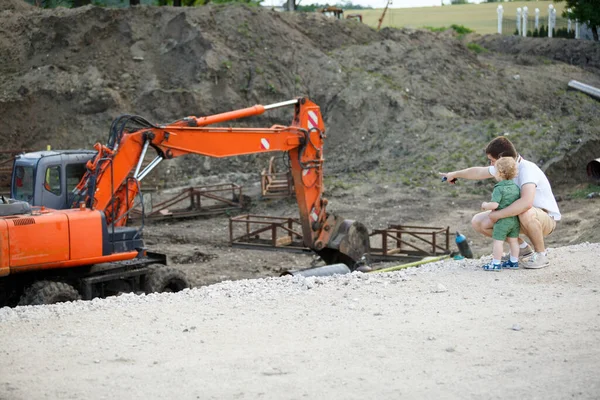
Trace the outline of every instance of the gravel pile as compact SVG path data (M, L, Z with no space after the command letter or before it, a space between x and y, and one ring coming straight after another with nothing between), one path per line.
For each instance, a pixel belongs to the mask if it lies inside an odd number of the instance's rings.
M293 297L320 286L324 288L334 290L344 287L355 289L364 285L387 285L409 280L418 275L452 273L468 270L476 271L489 257L483 257L478 260L444 260L402 270L384 273L366 273L355 272L350 274L321 277L288 276L273 278L250 279L235 281L227 281L208 286L185 290L178 293L166 293L145 295L125 294L104 299L95 299L91 301L81 301L43 306L30 306L0 309L0 323L18 320L39 320L87 312L119 309L126 310L136 305L155 305L157 309L164 306L190 302L202 303L219 298L229 298L247 302L255 299L268 300L281 300L282 298ZM558 253L570 256L577 253L586 252L600 254L600 243L583 243L556 249L548 249L551 260ZM444 291L444 284L439 284L436 290Z

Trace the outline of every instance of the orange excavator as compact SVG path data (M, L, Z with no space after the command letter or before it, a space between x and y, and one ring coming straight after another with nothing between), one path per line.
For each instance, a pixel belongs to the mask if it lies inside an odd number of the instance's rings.
M140 181L163 160L190 154L198 154L211 157L225 157L279 151L288 153L305 244L329 264L344 262L353 270L369 251L368 231L361 223L343 219L326 211L327 201L323 196L323 173L325 128L319 107L307 98L299 98L277 104L261 105L204 117L188 117L166 125L155 125L138 116L125 115L118 118L112 124L107 145L95 144L95 152L83 150L28 153L16 158L13 168L11 199L0 200L0 306L43 304L98 297L124 292L145 292L178 291L190 286L183 271L166 266L166 256L148 251L144 245L142 233L143 223L138 227L127 226L126 222L140 192ZM208 126L246 117L259 115L268 110L286 106L294 106L294 116L290 126L275 125L270 128L237 128ZM149 148L156 152L156 157L142 169L143 162ZM63 200L60 196L70 186L75 186ZM73 208L60 207L66 204Z

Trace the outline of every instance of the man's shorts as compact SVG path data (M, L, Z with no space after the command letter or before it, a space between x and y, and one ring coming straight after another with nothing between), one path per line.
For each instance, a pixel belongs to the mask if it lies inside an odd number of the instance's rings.
M550 217L548 213L541 209L536 207L532 207L535 213L535 218L540 222L542 229L544 238L548 236L555 230L557 222L551 217ZM521 233L526 233L522 227L521 229Z
M504 241L507 237L512 238L518 238L520 231L520 226L518 217L514 216L512 217L503 218L499 220L494 224L492 237L496 240Z

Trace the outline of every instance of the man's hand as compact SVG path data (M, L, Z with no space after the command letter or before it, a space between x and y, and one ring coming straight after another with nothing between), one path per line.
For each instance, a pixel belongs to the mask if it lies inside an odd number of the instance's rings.
M440 171L439 175L442 176L442 181L446 181L450 183L451 184L455 184L457 180L456 173L456 172L441 173Z

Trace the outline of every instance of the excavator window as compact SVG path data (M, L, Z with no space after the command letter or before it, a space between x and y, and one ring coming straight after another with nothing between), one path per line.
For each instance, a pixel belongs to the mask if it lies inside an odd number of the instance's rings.
M78 185L86 171L86 165L81 163L77 164L68 164L66 167L66 190L68 194Z
M56 166L48 167L46 170L45 177L44 188L48 191L58 196L62 195L61 194L61 185L60 170L60 166Z
M34 184L34 168L31 166L17 166L15 170L14 195L15 199L28 202L32 200L33 196Z

